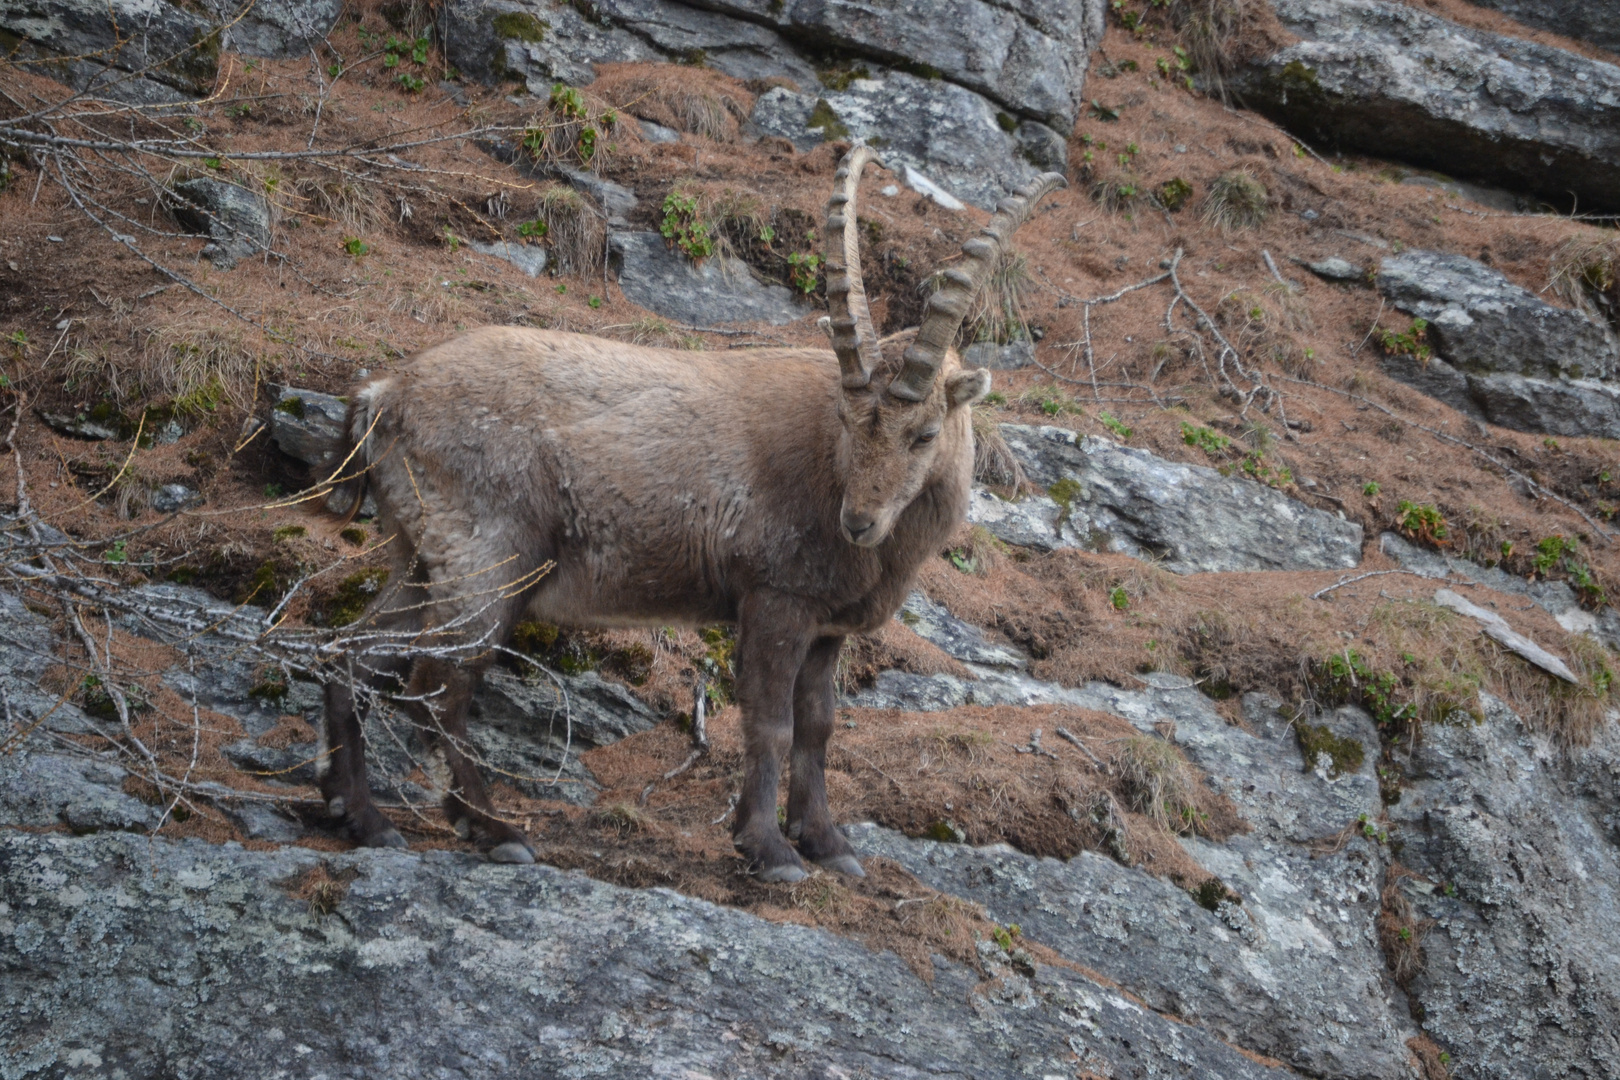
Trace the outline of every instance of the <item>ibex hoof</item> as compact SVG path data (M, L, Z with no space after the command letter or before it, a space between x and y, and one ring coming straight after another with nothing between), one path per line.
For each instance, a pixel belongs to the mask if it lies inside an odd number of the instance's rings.
M363 842L364 846L375 848L408 849L408 843L396 829L388 828L367 836Z
M516 841L508 841L497 846L489 851L488 857L491 862L499 863L525 865L533 864L535 860L533 852L525 845Z
M778 866L763 868L756 872L756 877L762 882L768 883L795 884L805 879L809 876L807 871L798 865L790 863Z
M856 878L865 878L866 874L855 856L848 854L843 854L819 860L819 866Z

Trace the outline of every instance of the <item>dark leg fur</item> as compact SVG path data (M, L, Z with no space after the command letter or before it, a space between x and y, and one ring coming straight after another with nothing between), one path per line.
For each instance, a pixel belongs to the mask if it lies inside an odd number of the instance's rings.
M834 675L843 637L823 637L812 643L795 683L791 775L787 813L788 835L797 841L801 856L853 876L865 876L850 844L833 822L827 802L824 773L827 743L833 731L835 715Z
M406 841L373 803L366 774L363 726L366 704L357 702L349 681L335 678L325 685L325 702L328 760L319 785L331 815L342 820L344 830L361 846L405 848ZM374 686L385 676L363 676L355 680L363 686Z
M737 698L742 711L746 770L733 833L734 845L749 860L751 869L764 881L792 883L807 876L800 859L782 835L776 813L782 760L794 741L793 688L810 644L803 615L791 601L768 594L756 594L745 599L739 618Z

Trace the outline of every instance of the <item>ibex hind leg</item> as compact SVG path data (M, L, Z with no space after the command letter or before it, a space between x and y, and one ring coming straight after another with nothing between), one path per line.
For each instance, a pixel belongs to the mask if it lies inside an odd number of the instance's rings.
M851 845L833 821L827 801L825 778L826 748L835 724L835 671L843 637L823 637L812 644L795 682L793 738L787 820L789 838L797 840L800 855L824 866L855 877L865 876Z
M325 688L325 752L319 766L321 792L330 815L340 821L344 832L362 846L402 848L408 846L401 835L375 805L371 795L366 766L364 726L374 693L398 691L404 684L409 662L399 659L368 656L364 653L346 658L340 668L329 672ZM387 632L414 629L413 615L393 607L395 589L377 599L354 625L357 630Z

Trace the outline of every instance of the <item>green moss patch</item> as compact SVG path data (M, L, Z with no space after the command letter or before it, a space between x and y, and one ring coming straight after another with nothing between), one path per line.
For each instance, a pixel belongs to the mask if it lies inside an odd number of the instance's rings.
M368 605L389 578L389 571L384 568L368 568L351 575L341 581L327 611L327 623L332 626L348 625L358 619Z
M1365 749L1358 740L1336 735L1325 725L1298 724L1295 728L1296 736L1305 761L1305 771L1313 771L1321 755L1327 755L1330 760L1329 770L1332 777L1337 778L1346 773L1354 773L1360 770L1365 759Z
M495 16L492 21L492 27L497 36L506 40L518 40L530 42L540 42L544 40L546 31L550 29L550 24L526 12L503 12Z

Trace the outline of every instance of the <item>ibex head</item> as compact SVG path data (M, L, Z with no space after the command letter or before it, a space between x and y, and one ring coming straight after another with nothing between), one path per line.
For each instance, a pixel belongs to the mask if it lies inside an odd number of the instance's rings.
M998 264L1006 242L1047 192L1067 184L1059 173L1047 173L1000 204L990 223L963 247L962 263L945 271L943 284L929 299L923 323L896 363L886 361L872 326L861 277L855 197L862 170L876 156L866 147L857 147L842 160L828 206L826 284L833 347L840 363L842 388L838 413L843 424L841 455L846 481L840 527L848 541L863 547L876 546L888 537L898 517L926 486L949 471L966 467L972 456L970 406L988 394L992 377L986 369L965 370L952 343L976 296Z

